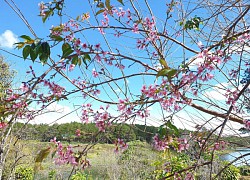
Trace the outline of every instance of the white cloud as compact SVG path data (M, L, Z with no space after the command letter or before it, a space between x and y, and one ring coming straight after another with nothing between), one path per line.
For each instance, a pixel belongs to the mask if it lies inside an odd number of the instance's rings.
M201 112L201 111L193 109L187 108L189 109L185 110L179 112L173 116L173 119L174 125L178 127L183 129L185 128L189 130L196 130L195 127L197 125L203 126L208 129L211 130L213 130L219 126L223 123L225 119L217 117L218 118L212 118L213 116L209 114ZM238 130L244 125L231 121L227 121L226 125L223 131L223 136L232 135L239 135L240 132ZM219 129L214 133L218 133L217 134L220 132L221 128L217 128Z
M49 124L58 123L64 123L73 122L75 121L80 122L80 120L76 113L77 112L72 112L72 110L69 106L63 105L57 103L53 103L47 107L44 111L44 113L42 113L34 118L35 119L30 122L36 124L45 123Z
M18 37L19 36L15 35L12 31L8 30L6 30L5 32L0 35L0 47L5 48L14 48L14 43L15 43L19 42Z
M57 103L53 102L55 103L50 104L46 109L49 111L60 113L63 113L61 112L65 113L69 113L71 111L70 108L71 107L61 105Z
M245 51L249 52L250 48L250 46L249 46L242 44L236 44L232 46L229 51L231 53L242 53L240 52Z
M229 88L229 84L226 82L222 82L224 83L217 84L212 88L213 89L209 91L205 91L204 94L207 97L211 99L218 100L222 101L223 99L225 102L226 98L225 96L226 92L226 89Z
M202 63L204 63L205 59L204 58L196 57L198 58L194 58L196 59L192 61L189 66L197 66Z

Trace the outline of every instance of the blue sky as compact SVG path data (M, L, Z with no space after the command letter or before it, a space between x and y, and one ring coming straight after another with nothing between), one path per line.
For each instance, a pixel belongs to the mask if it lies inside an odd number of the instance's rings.
M15 54L21 55L23 51L15 49L10 45L21 40L18 36L25 35L23 34L33 37L27 28L21 20L6 3L2 3L2 7L0 13L1 26L0 27L0 48L1 48ZM40 1L34 0L36 1L23 0L25 1L16 1L17 5L20 9L36 33L38 37L44 38L46 40L46 36L49 35L49 30L52 25L58 25L58 17L51 17L46 23L42 23L41 17L38 16L39 12L38 5ZM46 68L36 63L34 64L28 61L23 61L23 59L11 55L1 50L0 52L12 66L12 67L18 71L18 75L16 78L17 83L25 80L26 76L24 72L27 70L29 65L33 65L37 72L43 72ZM83 103L81 99L74 96L69 102L62 102L58 104L54 103L50 110L57 110L64 109L63 113L57 114L56 113L44 115L35 121L40 122L46 119L46 122L50 122L52 116L54 120L74 109L74 104L80 105L79 104ZM144 56L145 52L140 51L132 47L136 44L129 39L125 41L125 38L118 41L112 38L111 46L122 47L120 51L128 52L128 54L138 56ZM70 14L73 18L82 13L91 12L89 8L87 10L88 4L81 0L74 0L67 3L66 12ZM131 78L127 80L134 94L139 94L140 88L144 83L151 84L156 80L151 78L145 78L144 80L136 78ZM104 44L104 41L101 35L91 31L87 31L80 37L85 38L93 44L100 43ZM149 3L152 4L152 9L156 17L161 17L161 13L165 14L165 4L160 1L150 0ZM172 64L174 66L182 61L181 53L183 49L174 47L176 49L173 54L169 54L168 59ZM220 93L219 89L210 88L208 92L208 96L224 102L224 99L218 94ZM190 121L193 121L194 117L198 117L198 112L191 108L187 108L186 110L196 115L188 117L185 111L180 113L180 117L186 118ZM154 106L152 109L152 119L157 119L158 121L161 117L161 110ZM176 121L176 124L183 127L182 123L186 126L193 126L194 122L190 123L186 121ZM72 114L65 119L62 119L61 122L78 118L77 114ZM190 40L186 43L198 50L198 48L195 43ZM77 77L79 72L78 69L72 73L69 74L70 77ZM59 50L55 49L53 52L52 57L56 59L58 53L60 54ZM132 66L130 69L125 69L126 74L127 73L133 72L137 67ZM110 69L116 76L120 75L120 72L115 69ZM160 28L162 24L161 18L157 18ZM66 80L57 79L62 84L66 84ZM186 56L187 59L194 55L189 52ZM203 117L209 117L207 114L201 113ZM219 78L220 82L226 81L225 79ZM122 80L121 82L119 82L122 88L123 88ZM63 17L62 22L67 21ZM218 84L215 80L212 84ZM151 120L154 125L158 124ZM104 98L109 98L105 95L103 95ZM194 38L198 41L198 36ZM91 72L93 67L89 67ZM96 103L96 107L101 104ZM170 34L172 31L170 28L169 30ZM191 5L188 9L192 9ZM146 8L142 6L141 9ZM114 89L118 91L116 87Z

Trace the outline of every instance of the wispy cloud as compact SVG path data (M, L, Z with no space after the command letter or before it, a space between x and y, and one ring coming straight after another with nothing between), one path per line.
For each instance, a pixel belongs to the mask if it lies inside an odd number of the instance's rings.
M18 37L18 36L14 34L11 30L6 30L5 32L0 35L0 47L5 48L14 48L14 43L15 43L19 42Z
M39 115L34 118L35 119L29 122L35 124L46 123L48 124L53 123L59 123L57 124L63 123L67 123L71 122L76 121L80 122L80 120L76 113L76 112L71 113L72 111L72 110L69 106L56 103L53 103L47 107L42 114Z
M224 101L226 100L225 93L226 95L226 91L229 86L230 85L226 82L222 82L224 83L217 84L212 88L213 89L209 91L205 91L204 94L207 97L211 99Z

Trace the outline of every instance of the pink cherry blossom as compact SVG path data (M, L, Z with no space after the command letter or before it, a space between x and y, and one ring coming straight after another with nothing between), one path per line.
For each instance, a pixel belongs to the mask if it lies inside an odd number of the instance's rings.
M69 69L70 72L74 70L75 66L74 64L70 64Z
M99 74L98 73L94 68L92 71L92 74L95 79L96 78L97 78Z

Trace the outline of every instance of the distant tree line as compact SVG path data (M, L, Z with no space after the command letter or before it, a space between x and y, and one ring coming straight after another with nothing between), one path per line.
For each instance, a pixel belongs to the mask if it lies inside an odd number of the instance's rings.
M94 123L85 124L77 122L70 122L72 123L56 124L51 125L45 124L27 124L25 127L23 123L16 123L14 127L14 133L19 139L26 140L37 140L43 142L47 142L56 137L60 141L74 142L87 143L91 142L92 143L98 142L99 143L113 143L117 138L117 137L122 139L127 142L136 140L145 141L151 143L153 136L161 131L159 127L142 125L138 124L133 125L125 124L116 124L106 129L105 134L104 132L100 132ZM243 145L250 144L249 136L244 137L232 136L222 137L222 139L229 143L233 146L239 146ZM189 133L196 134L198 133L200 137L206 138L209 133L210 135L210 130L203 128L196 132L192 132L188 130L179 129L180 136L185 135L189 135ZM172 135L174 134L171 129L163 129L165 130L164 134L168 135ZM80 131L80 136L77 136L76 131L78 128ZM214 134L211 138L218 138ZM20 129L24 129L21 132Z
M72 123L56 124L51 125L45 124L27 124L25 127L23 123L16 123L14 127L14 134L19 138L23 140L38 140L42 142L46 142L55 137L60 141L76 142L87 143L92 142L92 143L96 142L103 143L113 143L117 138L121 138L127 142L137 140L146 141L150 143L153 137L158 131L158 127L141 125L137 124L133 125L123 124L116 124L106 129L105 133L97 131L99 130L94 123L90 123L86 124L75 122L70 122ZM77 136L76 131L78 128L80 131L80 136ZM24 129L23 130L19 132L20 129Z

